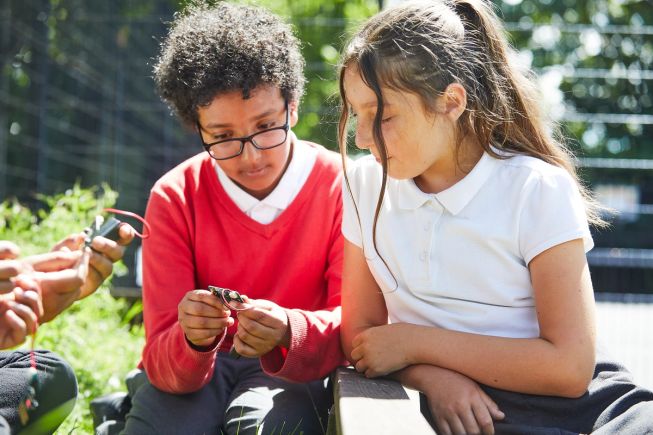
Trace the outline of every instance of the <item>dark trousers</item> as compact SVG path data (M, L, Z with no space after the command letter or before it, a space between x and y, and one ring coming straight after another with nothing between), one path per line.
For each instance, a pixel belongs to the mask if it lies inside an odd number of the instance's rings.
M51 433L60 425L72 410L77 396L77 382L72 368L62 359L51 351L39 350L35 351L36 356L37 380L35 387L35 397L39 406L29 414L29 419L25 427L21 424L18 412L19 406L27 394L30 383L30 355L28 351L20 350L10 352L6 351L0 352L0 435L20 432L32 434Z
M259 360L246 358L234 359L226 353L220 353L212 380L200 390L194 393L179 395L164 393L147 382L138 389L132 398L132 407L128 415L123 433L130 435L153 434L258 434L285 433L324 434L326 429L328 411L333 401L331 392L325 381L306 383L293 383L269 376L261 370Z
M517 393L481 385L484 391L494 400L505 415L505 419L495 423L495 434L546 435L591 434L602 435L622 434L629 435L653 434L653 392L636 385L630 373L621 365L600 352L598 356L594 375L587 392L583 396L575 399ZM433 423L433 418L423 405L423 411L428 419Z

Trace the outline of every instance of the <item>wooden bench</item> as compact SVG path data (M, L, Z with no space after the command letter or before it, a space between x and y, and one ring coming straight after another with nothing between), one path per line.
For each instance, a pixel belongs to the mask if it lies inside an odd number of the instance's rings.
M436 434L420 411L420 405L419 392L405 387L393 380L382 378L369 379L358 373L352 368L341 367L336 370L333 376L334 386L334 412L330 418L328 431L329 435L359 435L363 434L388 435L393 435L401 433L412 434Z

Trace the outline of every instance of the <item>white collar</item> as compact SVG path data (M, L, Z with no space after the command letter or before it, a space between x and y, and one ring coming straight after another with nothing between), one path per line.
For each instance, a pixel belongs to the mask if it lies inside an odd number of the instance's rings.
M453 215L458 214L472 199L481 188L493 171L499 160L484 152L481 158L470 172L461 180L452 186L436 194L428 194L420 190L413 180L406 180L398 185L399 192L398 203L401 208L409 210L418 208L431 199L434 198Z
M246 213L254 207L260 204L264 204L279 210L285 210L294 199L308 177L315 161L317 154L315 149L300 141L291 132L292 154L290 162L277 186L270 194L261 200L259 200L245 191L232 181L220 167L219 164L214 164L219 181L228 195L241 210Z

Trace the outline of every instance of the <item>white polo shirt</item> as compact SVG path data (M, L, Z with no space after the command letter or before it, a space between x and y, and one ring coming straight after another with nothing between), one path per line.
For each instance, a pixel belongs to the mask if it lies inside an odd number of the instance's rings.
M293 135L293 151L292 158L286 170L278 184L270 194L261 200L259 200L243 190L231 180L217 164L215 166L218 178L227 195L231 198L241 211L254 220L262 224L268 224L274 221L292 202L303 187L311 172L317 157L317 150L300 141Z
M437 194L428 194L421 191L412 180L396 180L388 177L387 188L377 224L377 249L392 272L388 270L374 249L372 241L373 218L382 179L381 167L371 155L361 158L352 164L348 174L353 197L360 215L360 225L346 184L343 188L343 234L352 243L363 248L370 270L383 291L391 322L405 322L423 325L432 325L453 330L494 336L528 338L539 336L539 331L528 264L538 254L555 245L575 239L583 239L586 252L593 247L582 198L574 181L565 170L532 157L514 156L504 161L485 153L470 173L453 186Z

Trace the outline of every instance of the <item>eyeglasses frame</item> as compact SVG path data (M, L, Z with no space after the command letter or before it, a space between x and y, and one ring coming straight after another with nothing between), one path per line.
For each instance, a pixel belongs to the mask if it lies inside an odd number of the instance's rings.
M198 134L203 147L212 158L216 160L226 160L234 158L242 154L246 143L249 142L258 150L266 150L275 148L282 145L286 142L288 133L290 129L289 104L287 100L285 100L285 105L286 119L284 125L262 130L245 137L224 139L209 143L204 142L202 131L206 131L200 124L199 120L196 121L196 125L198 130ZM274 130L284 130L286 137L282 142L276 145L262 148L255 143L252 139L256 136ZM232 142L238 140L241 144L239 152L233 156L220 158L213 156L210 151L210 147L221 143Z

